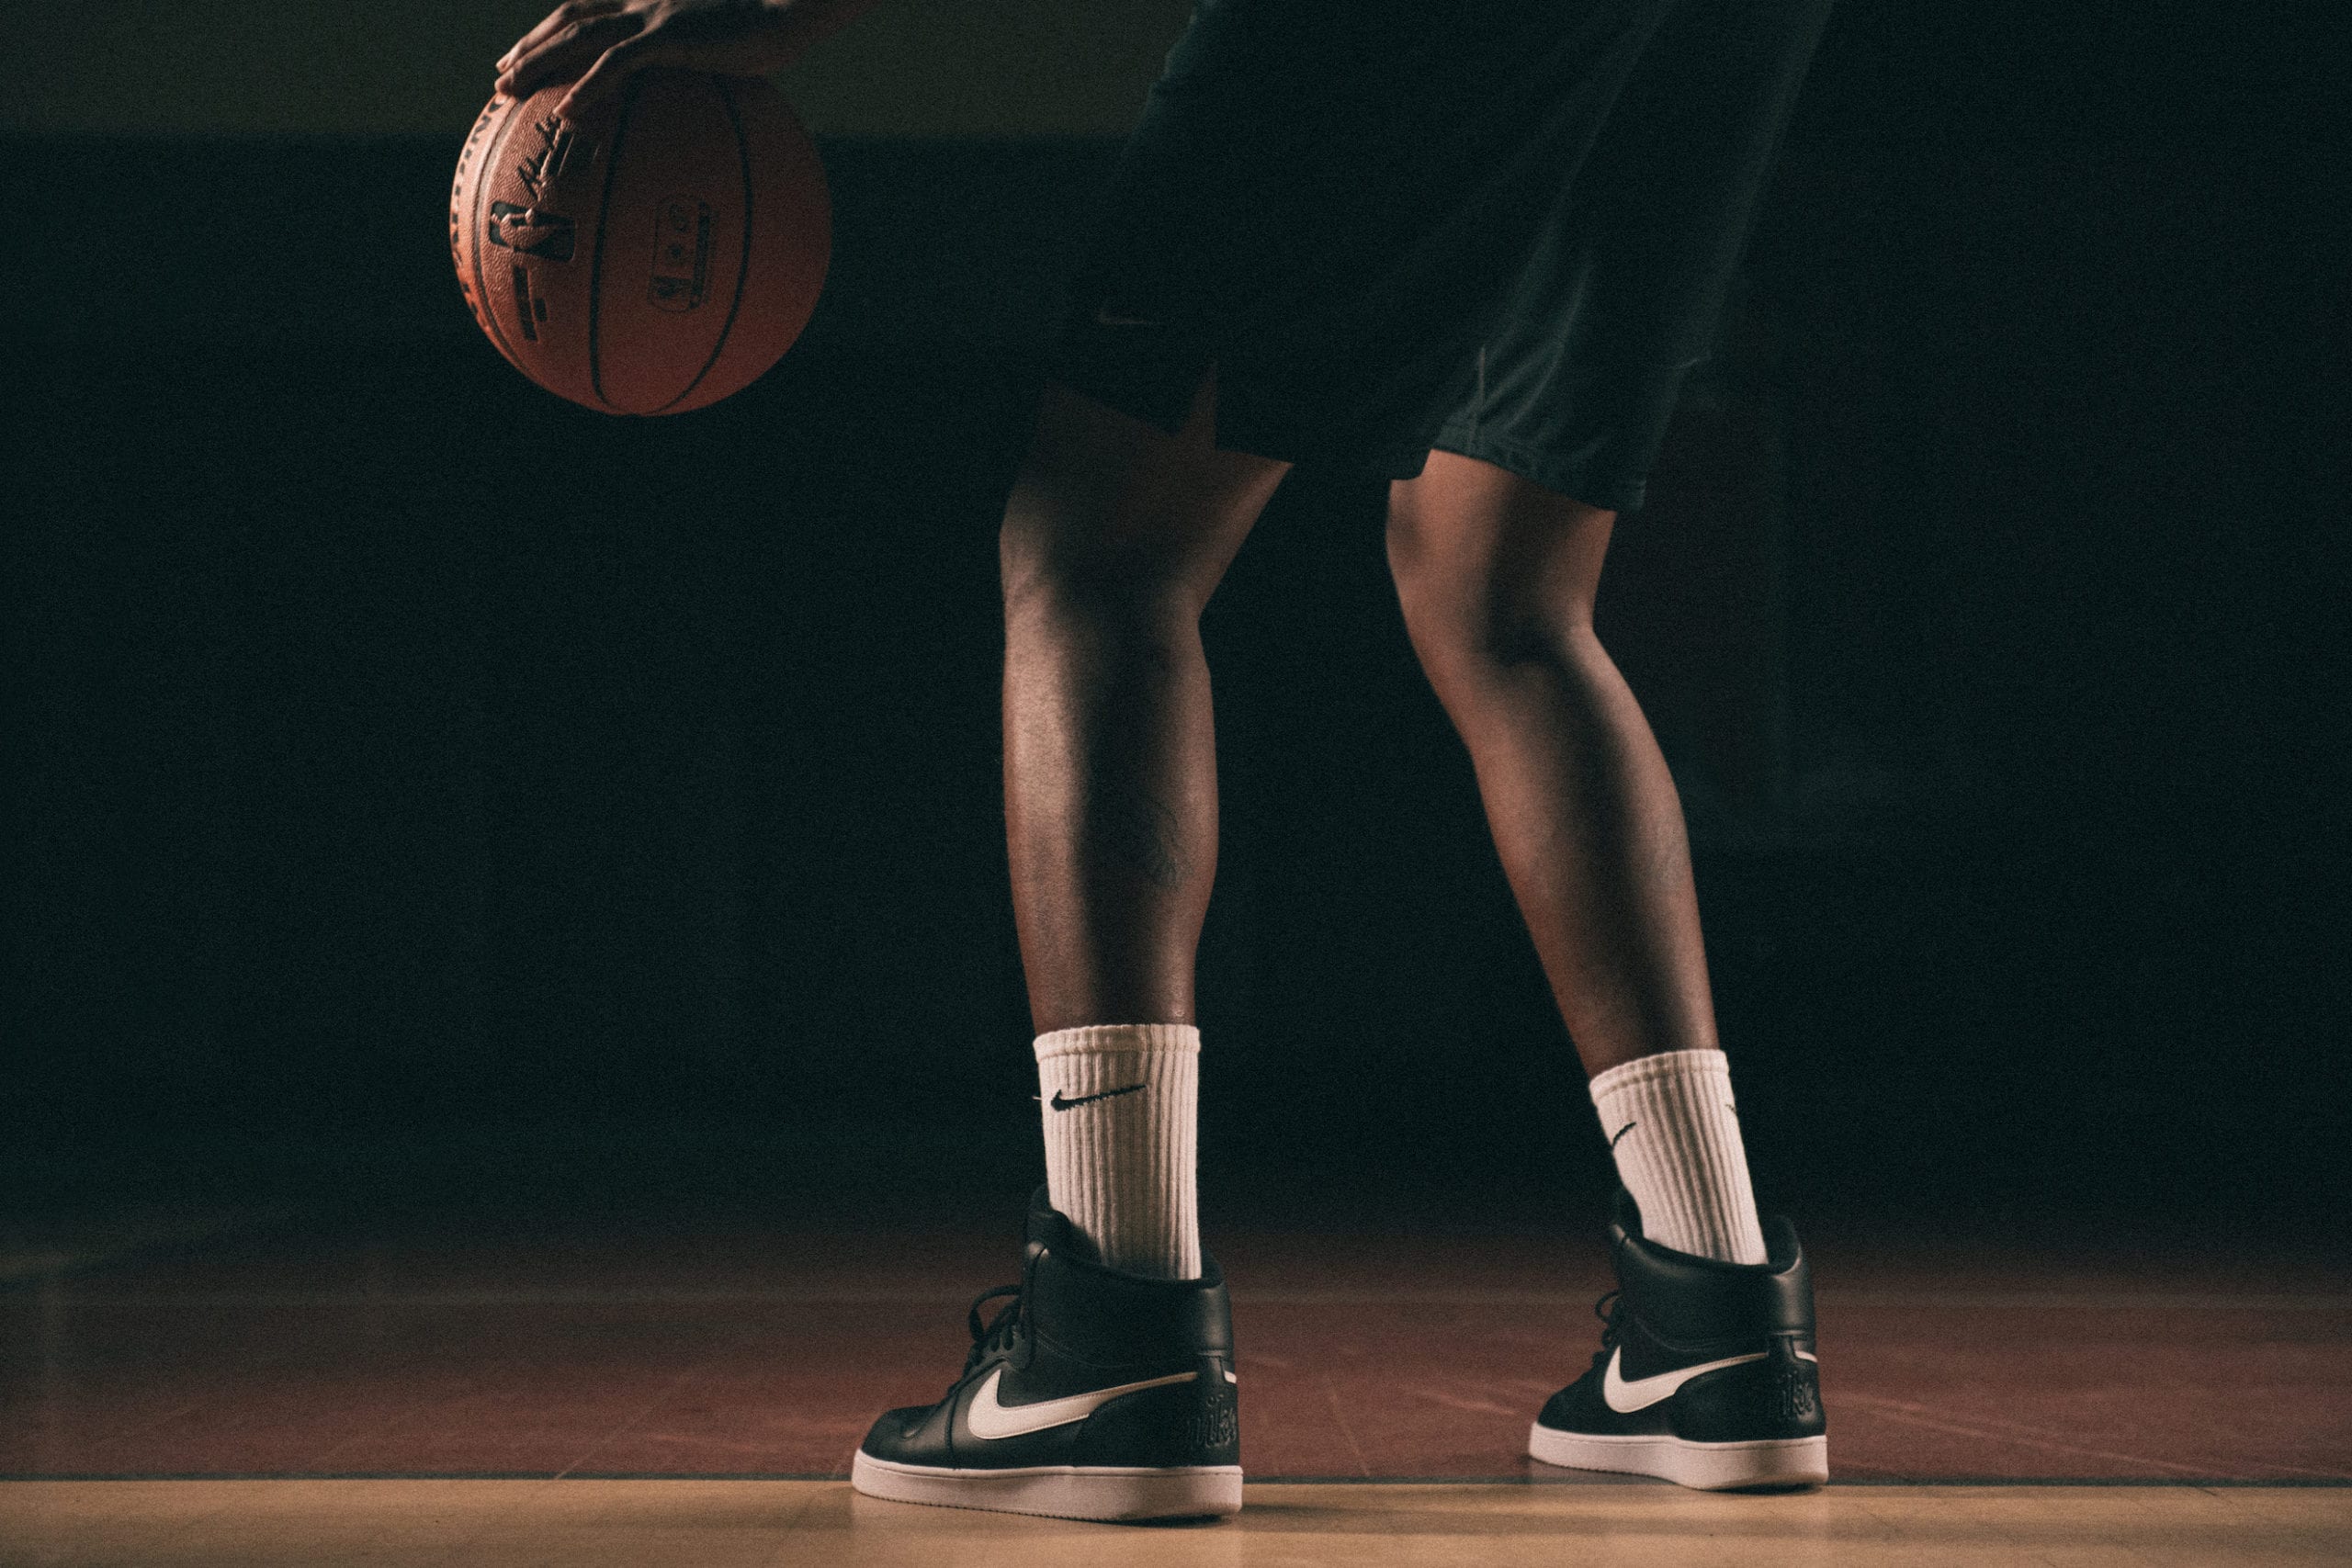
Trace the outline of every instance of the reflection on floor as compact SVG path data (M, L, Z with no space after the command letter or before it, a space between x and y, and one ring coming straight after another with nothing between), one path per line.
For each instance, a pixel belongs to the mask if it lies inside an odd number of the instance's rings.
M1515 1564L1671 1564L1678 1568L1905 1562L1947 1565L2132 1563L2145 1568L2246 1562L2337 1563L2352 1553L2352 1492L2338 1488L2052 1486L1840 1487L1788 1495L1702 1495L1663 1484L1541 1486L1490 1483L1257 1484L1232 1520L1141 1527L1087 1524L876 1502L836 1482L359 1481L14 1483L0 1486L0 1531L24 1568L182 1568L234 1562L242 1568L314 1568L361 1561L406 1568L457 1562L482 1568L634 1568L945 1563L963 1568L1051 1568L1057 1564L1421 1564L1507 1568Z

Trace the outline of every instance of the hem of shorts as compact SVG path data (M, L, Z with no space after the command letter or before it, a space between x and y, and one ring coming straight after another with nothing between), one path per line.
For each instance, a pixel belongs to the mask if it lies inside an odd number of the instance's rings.
M1332 442L1299 427L1251 419L1246 406L1253 399L1219 397L1212 445L1217 450L1240 453L1295 467L1307 467L1393 480L1417 477L1425 468L1430 443L1424 440L1391 446L1363 446ZM1182 429L1203 375L1216 369L1221 390L1238 384L1216 355L1196 350L1198 366L1187 366L1182 393L1169 396L1173 382L1086 374L1084 368L1049 354L1039 357L1036 366L1043 378L1172 435Z
M1622 513L1640 509L1646 498L1646 477L1612 476L1588 464L1556 457L1517 443L1481 435L1457 434L1458 427L1447 427L1430 444L1432 449L1448 451L1488 462L1586 505Z

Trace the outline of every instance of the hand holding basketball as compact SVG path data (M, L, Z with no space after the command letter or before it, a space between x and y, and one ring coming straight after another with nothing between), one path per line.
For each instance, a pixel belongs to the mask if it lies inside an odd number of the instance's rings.
M499 60L498 92L526 97L548 83L579 79L555 108L565 118L577 118L610 100L628 75L649 67L666 67L736 76L766 76L793 63L812 45L864 9L865 0L566 0Z
M458 276L478 324L501 353L538 384L587 407L616 413L671 413L706 406L752 381L788 349L812 313L830 255L830 210L822 166L809 135L766 78L851 19L872 0L567 0L501 57L497 90L464 146L452 192L449 235Z

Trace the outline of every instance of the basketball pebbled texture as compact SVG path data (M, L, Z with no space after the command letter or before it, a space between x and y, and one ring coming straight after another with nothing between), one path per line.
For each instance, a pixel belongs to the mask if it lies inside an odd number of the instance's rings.
M617 102L577 123L558 120L552 109L570 84L545 85L527 99L496 98L480 115L460 153L450 202L450 243L456 271L477 323L510 363L545 389L590 408L615 414L667 415L707 406L745 387L776 363L806 325L821 289L831 253L830 204L823 168L812 139L767 80L650 69L630 78Z

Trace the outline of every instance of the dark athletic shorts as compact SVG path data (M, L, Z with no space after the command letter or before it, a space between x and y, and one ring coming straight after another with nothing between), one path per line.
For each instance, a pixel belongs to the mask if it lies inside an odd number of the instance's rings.
M1056 381L1171 432L1182 425L1204 368L1216 365L1218 447L1394 479L1419 475L1432 446L1482 458L1595 506L1637 507L1685 375L1708 355L1733 271L1831 0L1199 0L1132 137L1045 368Z

